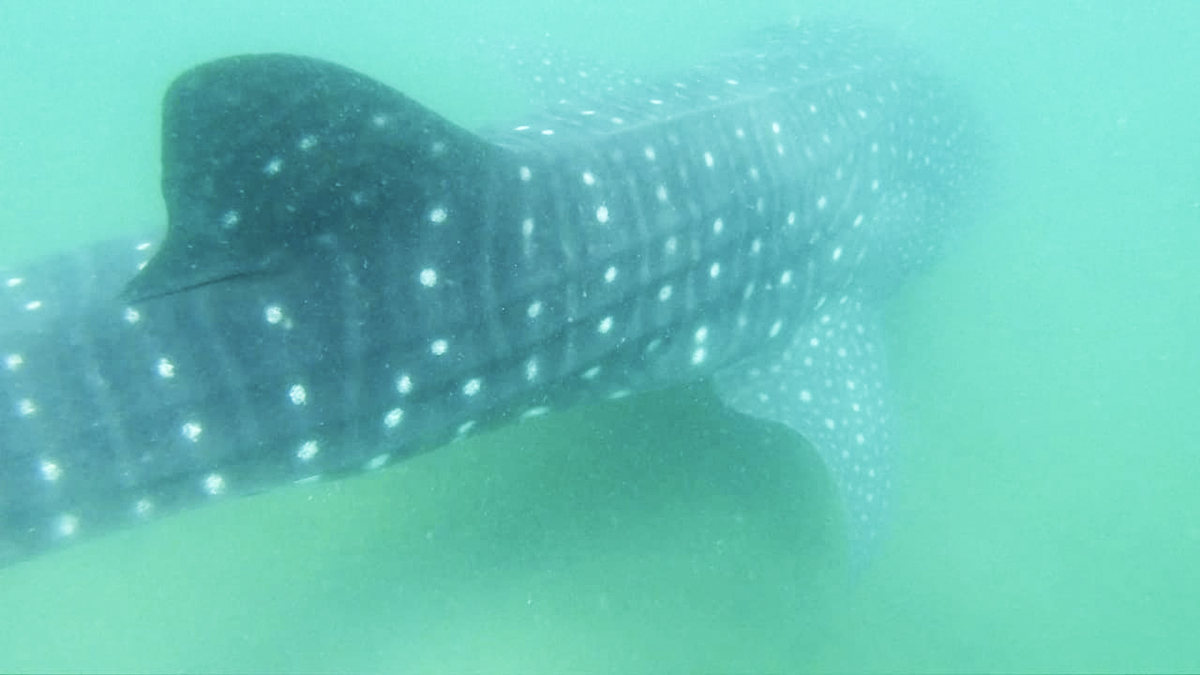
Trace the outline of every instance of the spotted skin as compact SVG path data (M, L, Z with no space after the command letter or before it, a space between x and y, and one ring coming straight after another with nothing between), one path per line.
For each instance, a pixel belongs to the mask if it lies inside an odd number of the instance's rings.
M748 49L654 84L614 78L596 96L569 97L526 119L472 135L376 81L326 62L285 55L240 56L203 65L177 79L164 101L163 190L170 218L165 241L111 242L3 273L0 297L0 560L9 561L188 506L293 482L367 471L505 421L538 416L576 402L620 397L685 381L712 378L725 402L741 412L788 425L813 441L834 474L857 542L875 538L886 502L889 437L884 375L873 307L892 286L937 257L974 166L965 118L917 57L852 30L777 30Z

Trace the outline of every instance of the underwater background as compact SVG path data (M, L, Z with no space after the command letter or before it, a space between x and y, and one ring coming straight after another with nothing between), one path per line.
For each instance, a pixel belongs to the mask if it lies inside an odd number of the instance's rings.
M170 80L193 64L239 52L286 51L322 57L362 70L468 127L520 112L520 83L498 44L547 45L651 75L701 61L755 30L797 17L847 17L880 26L924 53L968 92L991 138L985 199L957 251L895 295L887 314L887 346L901 445L890 533L870 566L847 576L839 546L836 504L820 463L794 435L726 414L701 385L556 414L448 446L371 476L286 489L187 513L0 570L0 671L61 672L893 672L1200 671L1200 87L1200 2L970 1L724 2L503 0L493 2L225 1L96 3L55 0L0 8L0 263L13 263L114 235L160 230L166 219L158 189L159 101Z

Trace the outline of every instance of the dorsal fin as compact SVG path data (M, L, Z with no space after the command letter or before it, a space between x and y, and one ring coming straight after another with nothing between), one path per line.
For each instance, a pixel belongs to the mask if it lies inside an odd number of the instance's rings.
M447 187L447 180L480 165L490 146L395 90L348 68L314 59L287 55L248 55L223 59L199 66L179 77L166 92L163 110L163 193L169 215L167 236L158 253L124 291L128 300L146 299L245 276L282 271L316 237L347 234L382 224L384 214L403 219L405 211L423 205L422 197Z

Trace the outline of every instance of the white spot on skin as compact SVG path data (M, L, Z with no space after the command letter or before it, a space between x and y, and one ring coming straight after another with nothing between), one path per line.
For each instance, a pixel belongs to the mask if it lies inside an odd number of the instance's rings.
M832 254L832 260L835 262L839 260L842 254L843 250L841 247L836 247Z
M457 436L465 436L476 426L476 422L473 420L469 420L458 427L456 431Z
M519 171L520 179L524 182L529 182L532 177L532 173L529 167L521 166Z
M310 150L317 145L317 138L312 135L306 135L299 140L297 147L304 152Z
M389 120L387 116L381 113L372 115L371 122L375 127L380 128L384 127L388 124Z
M853 222L852 226L856 228L860 226L863 222L864 218L863 214L858 214Z
M675 254L678 249L678 241L675 236L671 236L665 241L664 246L664 251L669 255Z
M217 496L224 493L227 487L224 477L219 474L213 473L204 478L203 484L205 492L211 496Z
M5 358L5 366L8 371L17 371L24 363L24 357L20 354L8 354Z
M808 390L801 390L799 397L801 401L807 403L812 401L812 393Z
M267 322L271 324L278 324L283 320L284 316L282 308L278 304L273 304L267 306L264 310L264 317Z
M827 198L824 196L820 196L817 201L817 209L824 209L827 204Z
M692 365L701 365L705 361L706 357L706 350L703 348L698 348L693 351L691 358Z
M432 209L429 215L430 221L436 224L440 224L445 222L448 216L446 209L442 207L437 207Z
M596 378L601 371L601 366L594 366L583 372L581 377L586 380L592 380Z
M320 452L319 443L314 440L308 440L302 444L296 453L296 457L303 462L311 461Z
M386 465L390 458L389 454L385 453L376 456L371 459L363 466L366 471L372 471L377 470Z
M24 279L20 277L13 277L6 280L6 286L9 288L14 288L24 283Z
M192 442L197 442L203 431L202 425L194 421L187 421L181 427L181 434L188 440Z
M666 202L668 198L668 194L665 186L659 185L656 191L656 195L657 199L661 202Z
M397 392L402 395L406 395L412 392L414 386L411 377L407 374L402 374L397 378L396 385Z
M780 279L780 284L785 286L790 284L792 280L792 270L786 270L781 274Z
M134 504L133 511L139 517L145 518L151 515L154 510L154 504L152 500L148 498L141 498Z
M647 160L651 161L655 161L656 157L656 153L653 147L647 146L644 150L644 154Z
M585 185L591 186L595 184L596 180L594 175L590 172L585 171L582 175L582 179Z
M78 532L79 524L79 518L72 514L63 514L57 518L55 526L56 533L61 537L72 537Z
M429 268L425 268L420 271L419 278L420 283L427 288L432 288L438 283L438 276L436 270Z
M605 316L599 323L597 327L597 331L602 334L606 334L610 332L613 326L613 318L610 316Z
M760 253L762 246L761 239L756 238L752 241L751 246L751 253L756 254Z
M34 311L40 309L43 305L42 301L37 300L27 302L24 307L26 311Z
M263 172L269 176L275 176L281 172L283 165L282 159L278 158L272 158L264 167Z
M528 419L545 415L550 411L550 408L546 406L538 406L526 410L519 415L523 419Z
M537 318L542 313L542 303L539 301L535 301L530 303L526 311L528 318L533 319Z
M715 161L713 155L709 152L704 152L704 160L707 168L714 168Z
M156 370L160 378L167 379L173 378L175 375L175 365L168 359L164 357L158 360L156 364Z
M782 328L782 321L775 321L772 325L769 331L769 337L773 338L777 336L780 332Z
M56 482L62 477L62 468L56 463L49 460L44 460L40 463L39 470L43 479L49 482Z
M393 408L386 413L383 420L384 426L388 429L393 429L399 425L403 419L404 411L399 408Z
M717 218L713 224L713 231L714 235L718 235L722 233L724 226L723 219Z
M35 402L32 399L26 398L18 401L17 408L18 414L23 417L30 417L38 412L38 408Z
M609 211L606 206L602 206L598 207L596 211L596 218L598 222L603 223L607 223L609 219Z
M694 335L694 339L696 343L701 343L705 342L708 336L708 330L706 326L702 326L697 329Z
M476 395L482 390L482 380L478 378L474 378L467 381L462 387L462 391L465 396L471 397Z
M773 122L771 126L772 130L774 134L778 134L781 132L781 128L778 122Z
M618 275L618 271L617 268L610 266L605 272L604 278L606 283L610 283L614 282Z
M231 210L222 215L221 222L222 226L227 229L235 228L240 222L240 215L238 211L234 210Z
M527 218L522 221L522 235L527 238L531 237L534 231L534 220L531 218Z
M721 268L719 263L714 262L710 267L709 273L711 278L715 279L719 276Z
M658 298L661 302L665 302L670 299L673 293L673 287L669 284L661 287L658 293Z
M141 314L138 310L131 307L126 307L123 313L123 319L126 323L135 324L139 322L141 318Z
M533 382L537 377L539 372L539 364L537 358L529 358L524 365L525 380Z
M824 422L826 427L830 430L834 430L836 427L836 422L833 420L828 418L824 420Z
M307 399L306 389L301 384L295 384L290 387L288 391L288 397L293 405L302 405L306 403Z
M434 340L430 345L430 350L433 355L438 356L444 355L448 349L448 342L443 339Z

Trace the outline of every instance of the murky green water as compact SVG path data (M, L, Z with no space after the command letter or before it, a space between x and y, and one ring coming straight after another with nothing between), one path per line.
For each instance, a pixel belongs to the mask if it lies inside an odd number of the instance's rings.
M698 387L548 417L455 445L371 477L292 489L176 517L0 572L0 671L762 672L767 671L1194 671L1200 668L1200 414L1200 266L1200 135L1196 128L1200 4L949 2L851 2L845 13L869 17L936 55L971 89L994 136L994 199L959 252L898 295L889 315L889 352L905 435L892 535L871 568L849 583L839 569L833 506L819 466L793 437L727 415ZM373 3L295 3L243 8L235 2L122 3L118 9L66 1L5 8L0 103L0 257L16 258L161 223L156 166L158 98L171 76L197 61L241 51L295 50L343 61L391 82L459 120L487 119L479 103L505 99L493 75L452 46L461 36L550 33L584 53L614 53L656 64L709 53L704 40L776 21L805 7L774 2L578 4L534 0L380 9Z

